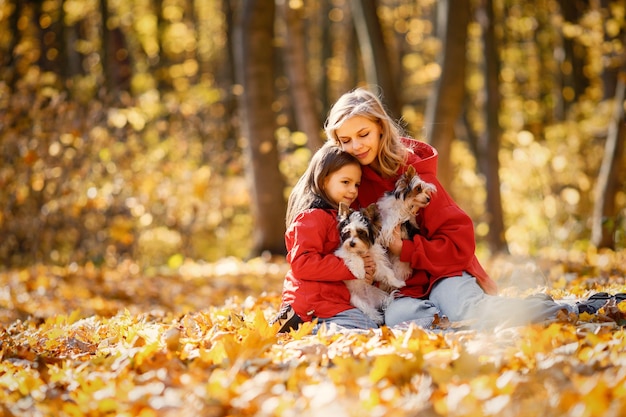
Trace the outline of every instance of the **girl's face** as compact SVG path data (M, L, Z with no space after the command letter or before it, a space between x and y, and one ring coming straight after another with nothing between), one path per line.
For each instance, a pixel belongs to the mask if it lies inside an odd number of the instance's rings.
M381 128L379 124L363 116L354 116L345 120L341 126L336 131L336 135L343 150L351 154L357 158L362 165L369 165L375 162L380 147L381 135Z
M358 190L361 180L361 167L355 164L349 164L331 173L324 179L323 188L327 196L337 205L341 202L345 203L349 206L355 201L358 194Z

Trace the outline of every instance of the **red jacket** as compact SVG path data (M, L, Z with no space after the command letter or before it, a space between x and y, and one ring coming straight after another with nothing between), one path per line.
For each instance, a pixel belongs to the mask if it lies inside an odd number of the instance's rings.
M414 273L407 281L407 285L399 291L404 295L419 298L428 296L435 282L446 277L459 276L464 270L475 277L485 292L495 294L498 286L487 274L475 256L475 239L473 221L452 199L443 188L436 177L436 173L438 154L435 148L426 143L406 138L406 144L413 149L415 154L410 154L407 163L413 165L422 179L435 185L437 190L428 206L421 209L417 216L417 222L420 227L420 234L416 235L412 242L404 239L400 259L411 264ZM385 192L394 188L397 177L383 178L368 166L362 166L362 178L357 202L362 208L378 200ZM406 170L404 166L398 174L402 174Z
M328 318L346 310L354 308L350 303L350 294L343 281L355 278L342 260L334 255L335 250L339 247L340 239L338 229L337 210L309 209L298 215L286 231L285 240L288 253L286 258L291 267L285 278L283 289L283 303L290 304L298 315L305 321L310 321L313 317Z

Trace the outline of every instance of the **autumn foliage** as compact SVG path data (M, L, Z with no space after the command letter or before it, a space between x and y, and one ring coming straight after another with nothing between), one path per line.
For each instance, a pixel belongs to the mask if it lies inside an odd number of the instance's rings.
M7 416L415 416L620 416L626 414L626 303L610 303L596 315L560 315L553 321L524 326L481 329L480 323L450 323L441 318L429 329L406 326L361 332L343 332L327 327L312 335L313 324L280 336L268 322L278 311L285 259L257 258L248 260L255 223L250 178L245 152L251 147L240 129L246 121L236 103L246 90L236 78L232 56L243 44L233 37L239 15L256 2L206 1L134 1L0 0L0 417ZM626 245L623 186L614 192L616 212L605 218L616 251L599 251L589 242L598 178L615 109L614 91L623 74L625 13L623 2L524 1L494 2L500 61L500 176L506 240L511 254L533 258L493 258L484 245L494 219L486 209L486 181L473 147L485 130L485 55L481 25L486 2L471 1L475 16L467 27L466 57L458 55L447 65L467 64L463 125L449 151L454 179L449 191L475 222L478 254L505 295L518 298L541 292L570 304L597 291L625 292ZM381 0L377 13L383 33L403 104L401 121L416 138L431 123L424 113L442 70L437 5L455 2ZM350 1L302 2L285 0L280 3L302 14L308 70L316 95L318 127L336 96L365 82L361 73L376 66L359 52ZM303 127L297 119L296 84L282 67L277 69L271 103L276 129L263 149L276 148L286 188L277 192L286 196L312 156ZM273 45L280 52L293 40L279 11ZM615 178L624 182L624 170L615 169Z
M276 312L286 264L281 259L241 261L226 259L213 264L186 263L178 270L149 275L140 273L136 265L128 262L114 269L87 267L34 267L0 273L1 294L0 369L0 415L84 416L125 415L158 416L201 415L319 415L326 412L339 416L386 415L520 416L535 415L618 416L626 412L625 336L626 302L608 304L596 317L586 314L576 317L564 313L552 321L524 326L477 330L474 323L451 323L439 319L432 330L408 326L359 332L323 328L313 336L311 323L289 334L279 334L267 323ZM553 253L534 263L504 259L488 264L506 296L519 297L542 291L568 303L602 289L614 293L626 290L623 268L625 253L572 252ZM526 284L526 289L509 286L520 271L544 278L543 285Z

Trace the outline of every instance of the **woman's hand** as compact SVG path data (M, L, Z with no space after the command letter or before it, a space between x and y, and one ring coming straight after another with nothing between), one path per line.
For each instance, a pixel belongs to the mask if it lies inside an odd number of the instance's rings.
M366 282L369 284L372 284L374 280L374 276L376 271L376 265L373 259L369 253L365 253L362 257L364 261L366 274L364 280Z
M401 226L399 225L395 227L391 240L388 247L388 251L392 254L398 256L400 255L402 248L401 230Z

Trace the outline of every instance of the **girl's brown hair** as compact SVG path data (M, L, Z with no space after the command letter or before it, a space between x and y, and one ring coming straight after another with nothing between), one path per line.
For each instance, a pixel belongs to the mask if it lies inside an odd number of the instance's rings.
M330 175L345 166L352 164L360 167L360 163L356 158L330 142L326 142L313 156L305 172L299 179L290 194L288 201L286 216L286 226L288 227L299 213L310 208L338 208L338 205L329 198L323 187L325 179Z

